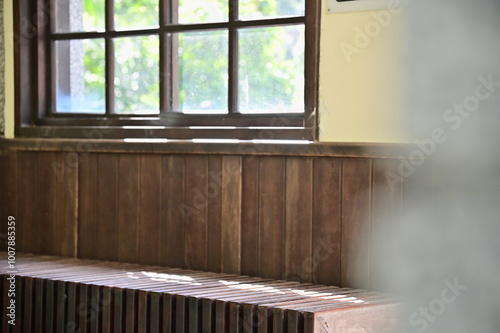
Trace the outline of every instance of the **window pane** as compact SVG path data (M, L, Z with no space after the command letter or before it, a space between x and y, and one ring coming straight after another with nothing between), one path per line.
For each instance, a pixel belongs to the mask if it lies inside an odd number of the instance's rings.
M228 67L228 35L227 31L207 31L203 32L181 33L173 36L178 39L178 58L179 70L178 97L178 105L174 105L174 110L177 111L200 113L227 113Z
M57 0L53 0L52 5L55 10L54 20L55 32L70 32L93 31L102 31L105 27L105 0L67 0L63 1Z
M239 111L243 113L261 113L304 112L304 25L299 25L264 28L244 29L239 31L239 82L238 97Z
M284 16L303 16L305 13L305 0L239 0L239 11L240 19L246 20L264 18Z
M56 112L62 112L99 113L105 113L105 64L104 39L89 39L87 40L57 41L55 44Z
M115 0L114 7L115 5L115 13L114 17L116 30L125 29L151 27L157 27L159 24L159 0Z
M114 40L115 52L115 76L114 80L115 88L115 112L120 113L159 113L159 38L155 34L154 36L132 37L118 38Z
M178 22L183 24L196 23L223 22L228 21L228 0L179 0L178 18Z

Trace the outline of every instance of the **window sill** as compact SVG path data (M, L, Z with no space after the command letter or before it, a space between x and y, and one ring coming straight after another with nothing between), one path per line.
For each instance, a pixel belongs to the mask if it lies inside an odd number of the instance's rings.
M69 151L73 152L132 153L175 154L208 154L231 155L258 155L303 156L320 157L324 156L337 157L394 158L408 157L415 146L408 144L372 143L345 143L317 142L305 140L244 140L212 139L177 140L142 138L114 139L74 139L17 138L13 139L0 139L0 151Z

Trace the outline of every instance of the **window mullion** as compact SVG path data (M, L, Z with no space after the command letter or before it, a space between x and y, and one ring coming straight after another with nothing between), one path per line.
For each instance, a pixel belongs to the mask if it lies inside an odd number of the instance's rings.
M237 112L238 108L238 33L235 22L238 20L238 12L239 0L229 0L229 41L228 50L229 54L228 75L228 112L231 114Z
M105 63L106 69L105 73L106 89L106 115L114 114L115 106L115 91L114 87L115 69L115 57L114 42L111 36L110 32L114 30L114 0L105 0L105 26L106 30L105 35Z

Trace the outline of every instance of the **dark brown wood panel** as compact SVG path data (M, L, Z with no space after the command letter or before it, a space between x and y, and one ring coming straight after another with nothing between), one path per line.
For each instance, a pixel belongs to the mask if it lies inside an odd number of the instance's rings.
M241 156L223 156L222 189L222 214L221 218L222 230L222 238L221 242L222 248L222 272L226 273L241 274L241 227L242 185L241 181L242 175L242 165Z
M79 219L78 224L78 258L98 259L96 241L98 229L97 228L97 199L98 187L97 180L98 176L97 165L97 160L98 154L85 154L80 156L79 173L79 196L78 215Z
M185 257L185 232L184 215L189 213L184 203L185 191L184 181L185 177L185 157L181 155L168 155L163 157L162 186L162 223L160 227L161 239L160 262L162 265L182 268L186 268Z
M79 157L76 152L62 152L57 154L56 162L65 167L61 176L56 176L55 197L54 195L55 205L55 217L54 221L55 237L54 242L57 247L57 254L62 256L75 257L77 253L78 214L78 173Z
M259 156L244 156L242 159L242 204L241 231L242 235L241 242L241 274L252 276L257 276L259 272L258 264L259 260L259 252L257 251L259 244L259 167Z
M318 158L314 160L313 180L313 233L312 240L313 244L312 265L312 282L322 284L327 284L340 285L340 266L341 242L341 159L323 158Z
M410 211L416 202L427 203L432 198L431 163L419 166L411 176L398 176L402 161L397 158L372 158L365 156L353 158L275 155L271 156L217 153L155 154L137 152L115 153L76 151L67 148L50 151L12 151L10 162L6 163L5 155L0 156L0 179L5 186L0 189L0 196L6 204L17 206L18 246L24 251L130 262L142 262L156 265L245 274L279 279L285 278L332 285L376 288L384 278L378 272L386 263L378 243L382 243L387 234L387 223ZM387 175L400 177L395 181Z
M221 217L222 209L222 194L225 183L223 183L223 157L219 156L209 156L208 159L208 186L207 190L208 202L208 234L207 239L208 245L207 270L216 272L220 272L222 268L222 254L221 256L222 246L221 240L222 234L222 221Z
M367 287L369 283L370 261L370 256L369 252L370 244L370 211L371 205L372 163L370 159L350 158L345 158L342 163L342 213L341 286L360 288Z
M312 251L312 171L312 158L287 157L286 162L286 187L285 210L285 238L284 259L285 279L296 279L299 281L311 281L312 266L313 262Z
M140 184L139 193L140 197L139 204L139 221L138 225L139 245L139 263L154 265L160 265L160 234L161 202L161 186L162 160L161 156L153 155L143 155L140 159ZM135 221L128 221L132 223Z
M208 156L186 156L185 193L185 208L189 211L184 215L185 233L185 254L186 264L188 268L199 270L206 270L207 260L207 231L208 225L207 221L208 201L208 196L207 192L208 184Z
M44 152L38 154L37 165L37 216L36 223L37 223L39 242L39 253L43 254L58 255L58 246L56 237L56 230L54 222L56 217L56 213L55 209L56 201L63 197L56 196L56 182L58 178L63 177L63 170L56 169L57 161L57 153L53 152Z
M113 261L118 259L118 154L99 154L97 160L97 233L94 237L94 243L99 244L97 252L97 258L101 260L109 260Z
M260 185L259 192L260 211L259 226L259 276L267 277L277 279L283 278L284 272L283 268L284 250L284 211L285 189L285 159L278 157L262 157L260 160L259 181Z
M18 152L17 155L18 170L17 175L17 184L18 188L17 199L17 205L20 209L18 210L16 218L18 222L16 226L17 232L17 236L18 250L30 253L37 253L39 248L38 225L36 222L37 216L36 202L37 193L36 189L37 179L37 152Z
M17 208L18 203L16 199L18 190L17 179L17 154L14 152L10 152L0 151L0 210L0 249L5 250L7 249L8 229L7 221L9 216L13 216L16 220L16 228L22 227L21 224L27 223L19 219ZM24 236L17 233L18 238Z
M138 156L131 154L121 154L118 158L118 224L118 260L124 262L138 262L138 230L139 210L139 177L140 173Z

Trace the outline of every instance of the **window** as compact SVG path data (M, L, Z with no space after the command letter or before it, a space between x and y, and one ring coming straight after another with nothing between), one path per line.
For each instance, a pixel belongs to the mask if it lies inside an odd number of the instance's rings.
M86 138L90 130L100 130L93 137L118 138L144 137L181 139L202 138L269 139L314 139L316 128L319 22L319 0L52 0L18 0L15 5L16 103L18 118L16 130L18 136Z

